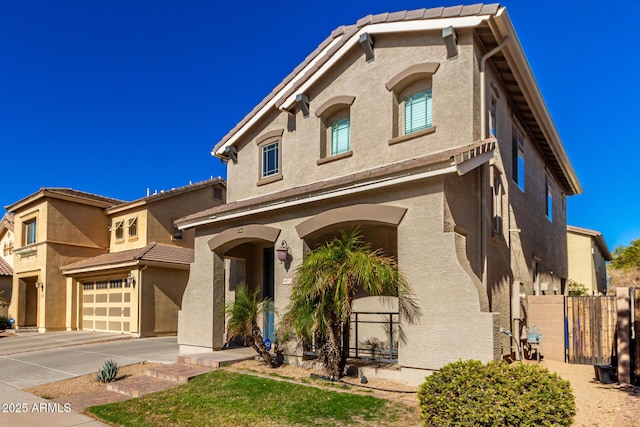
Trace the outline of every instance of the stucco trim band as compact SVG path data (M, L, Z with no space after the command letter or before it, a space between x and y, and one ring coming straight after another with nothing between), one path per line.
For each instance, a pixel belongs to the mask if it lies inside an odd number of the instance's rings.
M303 238L317 231L329 226L339 224L351 222L360 222L386 224L396 226L399 224L407 210L406 208L372 204L360 204L332 209L321 213L295 226L299 236Z
M211 251L223 253L234 247L247 242L259 240L275 243L281 230L277 228L254 224L237 227L229 228L220 233L208 241L208 245Z

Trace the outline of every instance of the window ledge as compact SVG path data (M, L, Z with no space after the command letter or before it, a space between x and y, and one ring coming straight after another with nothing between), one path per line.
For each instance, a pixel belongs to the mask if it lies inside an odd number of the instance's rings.
M138 239L138 237L136 236L132 237L130 237L129 236L128 241L137 241Z
M273 175L263 178L262 178L257 182L257 186L260 186L275 182L283 179L283 177L282 173L278 173L280 174Z
M317 165L320 165L328 163L346 158L351 157L353 154L352 150L349 150L349 151L335 155L319 159L316 161Z
M392 145L400 143L423 136L435 133L436 129L435 125L430 127L416 132L407 134L392 138L388 142L389 145Z

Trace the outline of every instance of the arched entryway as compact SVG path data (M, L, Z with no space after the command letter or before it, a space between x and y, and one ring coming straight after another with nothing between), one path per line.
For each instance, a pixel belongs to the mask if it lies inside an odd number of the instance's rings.
M358 227L364 241L370 244L372 249L379 250L387 256L397 259L398 251L398 237L397 228L406 212L406 208L372 204L358 204L327 210L297 225L296 229L305 246L305 250L312 250L339 236L343 232ZM356 296L350 334L350 356L394 362L398 361L399 321L398 297L393 296L373 297L361 289ZM312 352L315 343L308 343Z
M234 300L236 287L240 283L247 283L252 290L259 289L262 298L275 299L274 280L274 245L280 233L280 229L261 225L252 224L231 228L220 233L207 242L213 254L214 262L214 290L219 290L220 295L217 300L229 302ZM263 336L273 341L275 333L273 312L267 316L267 320L263 326ZM214 342L220 336L220 341L226 341L227 337L221 338L225 328L219 329L214 326L215 335ZM217 318L219 324L224 324L224 320L220 314ZM214 325L216 316L214 313ZM223 311L221 306L219 312Z

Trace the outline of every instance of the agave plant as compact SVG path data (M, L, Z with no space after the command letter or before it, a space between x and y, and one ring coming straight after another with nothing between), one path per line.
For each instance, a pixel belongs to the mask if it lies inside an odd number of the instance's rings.
M105 383L111 382L115 380L117 376L118 370L118 366L116 362L112 360L109 360L104 363L103 368L98 370L97 378L98 382Z

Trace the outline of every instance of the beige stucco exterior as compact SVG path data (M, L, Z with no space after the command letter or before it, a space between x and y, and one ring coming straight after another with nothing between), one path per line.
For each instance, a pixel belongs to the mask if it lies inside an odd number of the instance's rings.
M612 259L611 254L607 247L602 234L596 231L568 225L567 230L568 262L569 278L585 286L589 295L606 294L607 282L606 262Z
M174 233L173 220L187 214L224 203L225 191L224 180L217 178L146 197L129 203L68 189L43 189L6 208L15 214L14 272L11 286L13 297L8 311L19 327L37 327L39 331L88 329L127 333L140 336L175 334L177 329L177 314L187 280L194 232ZM124 223L122 239L117 239L114 226L119 220ZM114 256L112 263L104 262L104 256ZM131 232L131 224L135 224L136 232Z
M369 62L358 44L326 54L331 66L319 67L301 76L298 85L308 101L309 115L304 114L305 105L287 109L269 108L269 97L214 148L214 153L227 160L229 205L177 220L178 227L195 230L195 258L179 315L178 341L182 351L200 352L224 345L224 324L220 309L225 300L233 299L233 277L267 291L269 275L273 274L273 297L277 312L283 312L289 302L290 286L304 253L336 235L338 231L359 225L366 240L395 258L412 286L423 315L413 324L400 320L407 341L398 351L397 379L420 383L425 374L458 359L493 360L511 352L511 342L499 329L518 329L526 324L526 300L520 304L517 295L540 293L544 283L561 289L567 277L565 195L581 191L562 149L546 157L518 118L509 90L492 63L481 73L480 61L487 50L479 40L479 30L475 25L457 29L457 56L449 57L441 34L448 21L443 19L440 28L406 31L397 23L397 31L375 32L375 58ZM432 127L412 134L403 136L398 103L411 87L432 88ZM323 157L326 136L325 109L337 99L350 118L350 150L333 158ZM261 179L261 140L279 134L281 168L275 178ZM518 186L513 175L513 131L518 128L524 137L525 181L524 192ZM493 98L497 102L495 140L481 128L482 109L489 109ZM285 265L267 255L286 241L291 259ZM554 139L553 123L544 114L537 117L549 140ZM386 220L381 211L394 208L405 211L399 220ZM507 26L504 34L513 38L504 12L492 18ZM559 178L548 166L550 161L559 161L564 175ZM363 310L381 305L368 299L358 305ZM507 55L511 60L521 53L516 42ZM553 194L551 213L546 209L547 187ZM525 92L537 91L530 81L521 80ZM480 102L482 84L488 89L484 107ZM236 159L226 155L225 146L237 151ZM356 33L345 28L343 37L357 37ZM493 231L494 215L501 219Z

